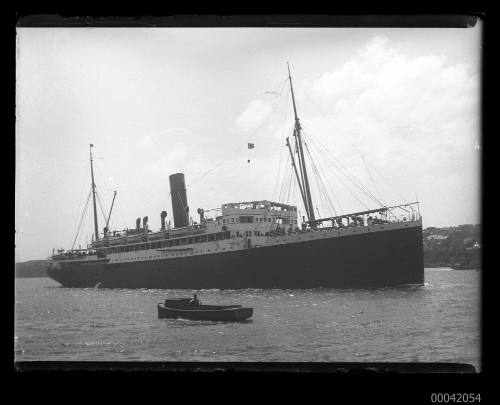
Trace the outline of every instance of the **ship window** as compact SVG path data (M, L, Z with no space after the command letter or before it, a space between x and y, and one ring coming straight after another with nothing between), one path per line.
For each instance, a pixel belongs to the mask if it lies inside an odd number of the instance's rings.
M209 234L208 237L208 241L214 241L215 239L215 234Z
M234 222L234 218L231 218L231 222Z
M180 242L181 245L186 245L187 241L187 239L186 238L182 238Z
M268 218L268 222L271 222L271 218Z
M174 242L174 246L179 246L180 244L180 240L179 239L175 239Z
M147 243L149 244L145 244L145 249L151 249L151 243Z
M187 242L188 244L192 244L193 242L193 238L191 237L189 237Z
M253 223L254 221L253 222L254 217L252 216L240 216L239 218L239 222L242 223Z

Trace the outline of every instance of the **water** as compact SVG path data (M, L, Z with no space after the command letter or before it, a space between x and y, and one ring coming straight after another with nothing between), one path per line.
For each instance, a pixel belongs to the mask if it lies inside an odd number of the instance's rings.
M253 320L241 323L222 323L199 321L158 319L156 305L167 297L190 296L191 291L175 290L81 289L61 288L58 283L48 278L16 279L15 332L15 361L35 360L78 361L250 361L338 362L349 361L440 362L458 362L471 364L480 370L480 305L480 272L425 269L426 286L365 290L345 290L325 289L303 290L204 290L197 293L204 304L240 304L254 308Z

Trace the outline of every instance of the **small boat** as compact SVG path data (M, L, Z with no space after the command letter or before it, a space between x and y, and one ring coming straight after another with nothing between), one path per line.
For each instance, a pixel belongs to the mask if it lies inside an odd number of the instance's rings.
M174 299L166 299L164 303L158 303L158 318L165 318L175 319L179 318L193 320L223 321L228 322L237 322L245 320L249 318L253 315L253 308L244 308L240 305L228 305L224 306L218 305L209 305L189 306L190 298L178 298Z

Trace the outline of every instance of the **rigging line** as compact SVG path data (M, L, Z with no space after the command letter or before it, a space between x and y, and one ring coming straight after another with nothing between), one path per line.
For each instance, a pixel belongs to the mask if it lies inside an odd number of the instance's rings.
M382 200L382 198L378 189L374 181L364 156L362 154L361 157L364 163L365 168L371 181L375 191L380 200L381 202Z
M278 188L278 184L281 177L281 173L283 161L283 154L285 150L283 146L280 150L280 156L278 170L275 184L274 188L274 192L273 194L274 196L277 192ZM282 122L283 132L281 138L281 140L285 139L285 132L286 128L285 124L287 119L287 109L285 109L285 115L283 123ZM288 100L288 93L286 97Z
M90 191L87 198L87 202L85 205L84 210L82 214L82 216L80 220L80 224L74 238L73 243L71 246L72 251L75 246L76 241L80 239L80 233L81 231L85 226L82 229L82 224L85 225L85 220L87 219L87 215L89 204L91 193Z
M291 166L291 164L288 168L287 174L287 178L285 186L285 192L286 196L284 195L283 197L286 203L288 204L290 200L290 196L291 188L293 180L293 172Z
M342 209L343 211L342 205L338 199L337 198L336 194L331 187L330 183L326 181L326 185L325 190L329 190L336 204L342 212ZM319 174L320 173L324 173L325 171L322 166L320 161L316 162L314 160L314 164L317 166ZM335 212L336 212L335 207L335 205L330 201L331 204L334 211ZM321 178L323 182L324 182L323 178L327 178L323 175L322 174L320 178ZM316 146L312 141L311 144L315 149L317 147ZM327 196L329 196L328 192L326 192ZM318 151L318 154L320 154L320 151Z
M351 183L353 182L345 172L343 172L341 167L333 160L332 159L325 155L325 157L327 157L326 162L333 166L335 174L337 171L338 173L343 175L346 179L351 181ZM316 142L315 138L312 138L311 136L310 141L313 146L320 148L315 144ZM320 152L322 152L321 149Z
M219 167L228 161L227 158L225 158L217 164L199 177L193 181L189 183L186 187L187 188L191 187L193 185ZM254 138L256 134L258 134L261 127L267 120L267 117L251 134L247 135L247 140ZM238 144L236 148L229 155L233 155L237 150L241 148L241 145ZM285 83L287 79L281 83L281 86L284 82Z
M287 204L290 204L290 199L292 188L293 183L294 185L293 179L293 175L291 169L290 171L289 170L290 174L288 181L287 188L287 195L286 200L285 200Z
M233 156L236 151L242 147L239 143L237 147L232 150L226 157L213 167L196 179L188 184L186 188L192 187L191 186L196 183L214 170L224 164L224 163L228 162L227 156Z
M281 177L281 181L280 186L279 193L277 197L277 201L279 202L282 201L282 198L284 187L286 180L288 174L287 173L289 161L289 157L287 154L287 157L285 165L283 169L283 176Z
M82 201L84 189L85 189L87 184L85 181L86 176L87 178L88 172L85 171L87 170L82 170L82 178L80 184L82 185L81 188L78 206L77 210L77 214L80 212ZM75 230L77 225L78 219L78 215L75 215L75 222L73 228ZM85 165L85 168L87 168L87 165Z
M363 155L355 145L348 141L345 135L335 124L308 95L305 91L304 93L309 100L319 111L324 117L328 121L333 124L335 128L339 133L347 142L353 149L363 157ZM367 157L366 160L384 180L387 184L404 202L408 203L408 202L379 171L371 161Z
M318 182L318 188L320 191L320 196L322 196L322 200L323 208L326 211L331 212L335 215L337 215L337 212L330 199L326 191L326 188L324 184L323 180L320 175L319 171L315 165L314 164L313 169L316 174Z
M337 211L328 193L328 191L323 178L319 169L315 163L314 165L318 174L318 177L322 185L322 191L324 195L327 204L328 210L334 213L334 215L337 215Z
M323 148L326 152L336 163L343 171L344 176L349 180L360 190L373 200L383 207L386 206L375 197L357 178L346 168L342 164L318 139L314 138ZM313 139L312 134L310 139Z
M369 207L357 197L355 193L353 193L349 187L348 188L345 182L344 184L344 181L341 176L337 176L337 179L342 185L351 195L351 196L359 202L361 206L365 207L369 211ZM337 172L347 178L332 161L328 160L326 161L332 165L333 165L334 169L336 170L332 171L337 174Z
M284 119L282 125L283 130L281 138L281 142L284 142L286 138L286 122L288 118L288 91L286 94L285 106L285 110ZM283 174L284 174L289 164L289 157L287 153L286 155L286 159L285 166L283 166ZM280 151L280 163L282 160L282 154L287 152L285 152L284 146ZM281 165L278 174L278 176L276 185L281 177ZM279 200L279 195L278 197L278 202Z
M96 191L96 193L98 200L99 206L101 210L104 220L104 223L108 222L107 221L107 219L103 208L103 204L98 193Z
M280 192L278 198L278 202L284 201L285 196L286 192L286 187L288 176L288 163L284 171L282 180L281 185Z
M77 213L79 213L80 212L83 195L83 192L85 188L86 183L84 182L84 178L82 178L82 180L81 184L82 184L79 201L77 208L78 207ZM78 217L79 216L75 215L75 222L73 226L73 233L76 232L78 221Z
M324 204L324 208L328 210L332 209L336 216L336 210L331 201L326 191L326 187L323 180L321 175L309 149L308 143L304 141L304 143L313 171L316 176L315 178L317 181L317 188L319 192L320 198L322 198L322 203Z
M121 208L121 204L118 199L117 201L116 199L115 204L116 208L122 220L122 225L126 227L126 221L122 212ZM122 226L118 227L121 228L121 227Z
M281 177L280 177L283 161L283 156L284 148L281 148L280 151L280 155L278 169L275 184L273 190L273 197L276 196L279 181Z
M334 127L339 133L356 152L363 156L363 155L355 145L350 142L342 131L336 125L323 111L308 95L304 90L303 92L311 103L318 109L325 119L334 125ZM407 200L396 190L384 177L384 179L389 186L407 203ZM366 159L371 166L378 172L381 177L383 177L376 167L366 158Z
M87 198L81 218L78 226L71 249L72 251L73 249L75 244L81 229L81 226L84 219L85 218L88 207L88 204L90 200L91 192L89 192Z
M405 203L408 203L408 201L393 187L391 183L388 182L388 181L378 170L372 163L368 161L368 164L370 164L380 176L389 186Z
M330 119L326 113L319 107L305 91L303 91L309 101L314 105L327 121L329 121L344 139L355 151L361 155L361 152L357 149L355 145L352 144L347 138L347 137L340 129L335 123L334 121Z
M337 179L342 185L349 193L352 197L356 200L364 207L368 210L369 208L347 185L344 181L342 177L343 175L346 180L349 180L349 178L345 176L345 174L341 172L337 166L333 165L334 169L334 173L338 174L337 175ZM332 164L331 161L330 164ZM351 183L352 185L352 180Z
M310 141L317 141L331 157L335 163L334 164L338 167L340 172L359 189L369 197L373 200L380 204L381 204L375 196L344 166L342 164L319 140L311 135ZM330 156L324 155L328 158Z
M326 182L327 190L331 191L330 192L330 194L335 201L335 206L332 202L332 207L338 206L341 212L343 210L342 205L337 197L335 192L333 191L332 187L329 182ZM318 163L319 170L321 170L321 172L324 172L324 170L320 163Z
M310 183L314 186L317 195L319 196L320 204L321 205L325 205L324 196L322 192L321 186L320 183L320 179L316 169L315 170L314 160L313 160L309 150L308 149L307 144L304 140L303 143L306 150L307 156L309 159L309 163L310 163L313 175L310 179L315 180Z

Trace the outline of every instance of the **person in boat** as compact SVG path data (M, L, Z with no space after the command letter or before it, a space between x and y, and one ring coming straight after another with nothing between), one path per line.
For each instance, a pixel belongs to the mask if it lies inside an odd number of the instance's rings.
M193 297L189 302L189 306L200 306L201 304L200 300L198 298L196 292L194 295L193 293Z

